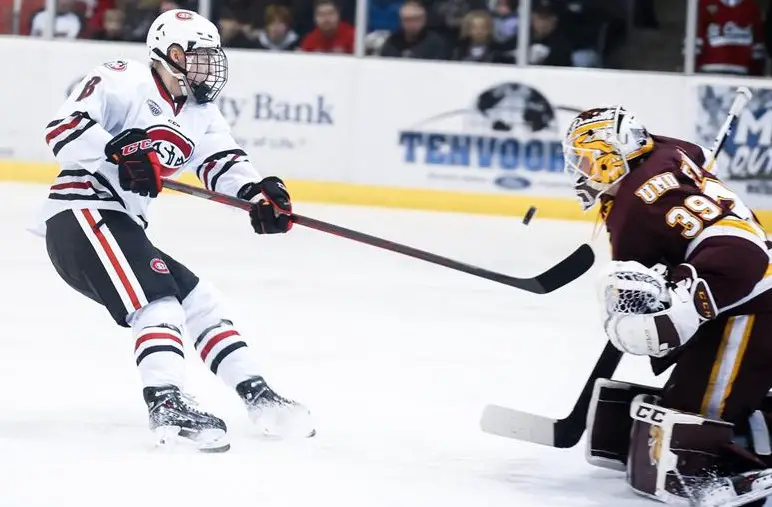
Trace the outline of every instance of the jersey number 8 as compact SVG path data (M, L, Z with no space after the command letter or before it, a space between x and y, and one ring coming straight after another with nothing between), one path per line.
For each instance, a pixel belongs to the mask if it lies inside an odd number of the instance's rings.
M88 97L93 93L96 86L101 81L101 77L95 76L89 79L82 90L78 97L77 97L76 101L80 101Z

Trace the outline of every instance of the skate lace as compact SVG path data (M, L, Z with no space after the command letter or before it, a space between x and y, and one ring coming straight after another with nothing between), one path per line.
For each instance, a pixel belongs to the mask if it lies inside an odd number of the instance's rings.
M180 392L179 402L188 410L199 415L211 415L197 408L199 404L198 400L192 395L184 392Z
M192 395L178 390L177 392L169 394L165 399L160 401L159 405L163 406L169 403L176 405L180 408L201 416L208 416L212 415L197 408L199 405L198 400Z
M251 386L252 390L248 399L248 403L257 404L268 402L288 404L292 404L292 401L281 396L271 389L263 379L255 381Z

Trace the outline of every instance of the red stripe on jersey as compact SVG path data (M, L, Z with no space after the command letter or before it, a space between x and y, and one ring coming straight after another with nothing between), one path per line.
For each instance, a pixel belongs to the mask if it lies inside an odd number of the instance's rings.
M208 176L212 168L217 164L217 160L212 160L214 161L209 162L203 171L201 180L208 189L209 187Z
M56 184L51 186L51 190L60 190L72 188L85 189L89 189L87 188L93 189L93 184L89 181L84 182L75 182Z
M82 118L81 116L77 116L76 118L69 122L65 124L60 125L46 135L46 143L49 143L55 138L65 131L73 128L81 122Z
M205 361L207 356L215 345L223 340L227 338L235 335L239 335L238 331L233 330L229 330L218 334L211 338L206 345L200 352L201 359Z
M137 311L142 307L137 296L115 254L104 235L96 225L96 221L89 209L83 209L82 212L91 228L108 257L128 295L133 306Z
M141 344L147 341L155 339L169 339L177 342L182 348L183 344L178 336L168 333L163 333L155 332L153 333L148 333L141 336L137 339L135 346L135 352L137 351Z

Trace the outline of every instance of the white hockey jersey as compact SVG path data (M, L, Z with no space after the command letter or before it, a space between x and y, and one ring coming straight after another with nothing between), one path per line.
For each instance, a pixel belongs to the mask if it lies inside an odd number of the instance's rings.
M108 62L96 68L77 85L46 128L45 139L62 169L51 187L42 211L42 222L65 209L107 209L125 212L144 228L148 225L147 211L151 198L120 189L117 165L107 161L104 151L106 143L119 133L130 128L144 128L152 140L162 166L162 177L171 178L186 170L194 171L206 188L234 196L243 185L262 180L261 176L230 134L230 127L214 103L199 104L193 99L174 100L157 74L148 64L121 60Z

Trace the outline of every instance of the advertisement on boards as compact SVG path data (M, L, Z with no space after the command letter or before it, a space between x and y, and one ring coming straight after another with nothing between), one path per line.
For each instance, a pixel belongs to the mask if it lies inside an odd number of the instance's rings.
M545 187L567 187L568 181L563 174L562 138L564 131L558 127L568 123L582 109L570 105L556 104L534 87L519 82L505 82L483 90L466 100L464 106L416 119L399 131L399 145L404 163L427 167L426 178L437 182L457 182L490 188L495 187L512 190L522 190L535 185Z
M626 76L626 80L617 74L588 72L576 69L516 68L505 66L439 64L364 60L360 82L359 97L356 107L357 123L368 126L354 132L356 160L369 160L350 176L356 180L383 185L479 193L539 195L571 198L573 194L570 179L564 171L562 143L567 127L576 114L588 108L620 104L640 114L643 121L655 128L666 126L668 132L680 132L683 84L668 77L645 75Z
M718 175L727 182L732 189L740 194L745 202L753 208L764 209L772 209L772 88L751 88L752 99L739 116L724 145L718 160ZM719 130L725 119L736 94L736 86L705 84L700 84L697 89L698 103L698 112L695 125L697 139L705 146L711 146Z

